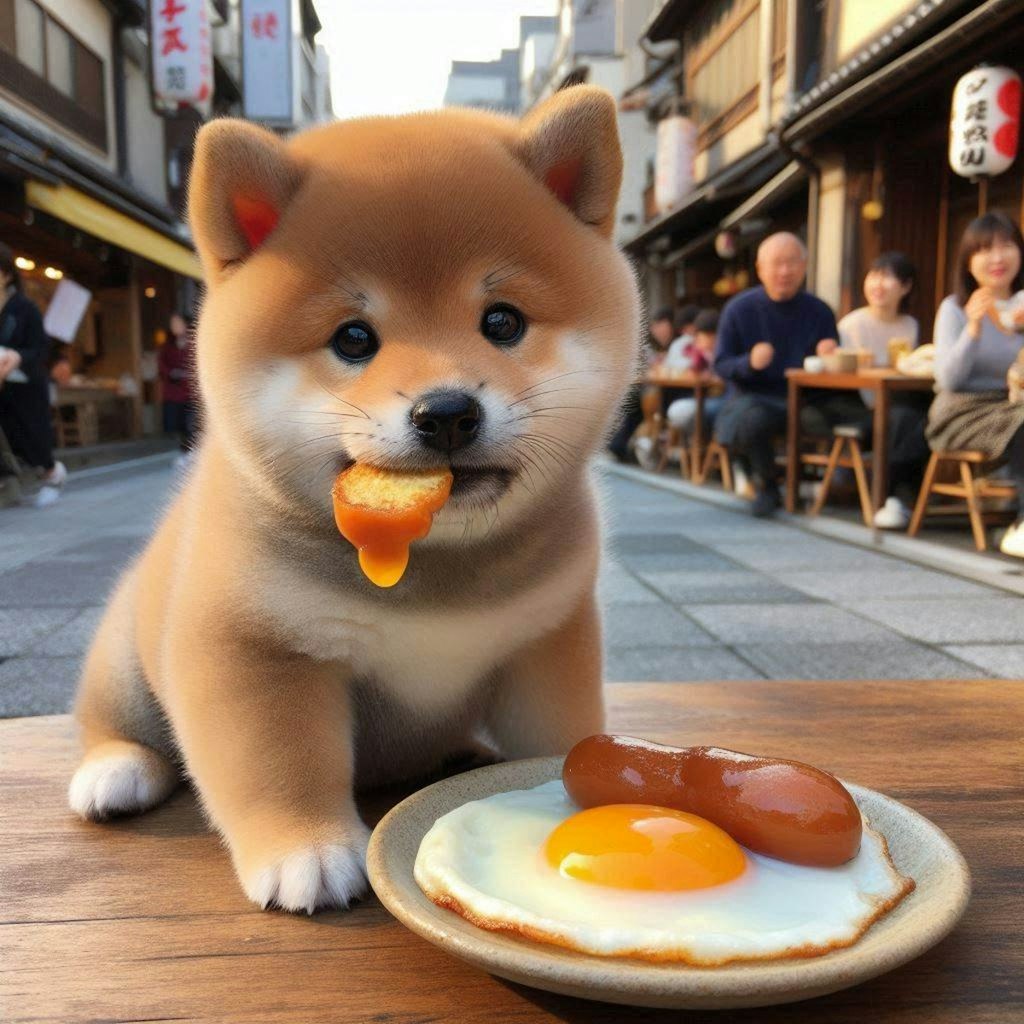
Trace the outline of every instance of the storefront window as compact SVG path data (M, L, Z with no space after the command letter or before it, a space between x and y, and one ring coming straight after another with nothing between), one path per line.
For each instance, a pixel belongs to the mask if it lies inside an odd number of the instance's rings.
M32 0L15 0L15 18L16 52L19 61L40 75L45 76L44 25L44 13Z

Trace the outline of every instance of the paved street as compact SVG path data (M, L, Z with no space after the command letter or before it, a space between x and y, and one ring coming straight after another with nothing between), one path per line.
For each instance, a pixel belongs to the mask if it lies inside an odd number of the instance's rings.
M1024 678L1024 622L1024 601L1003 591L819 536L786 524L755 521L746 515L609 473L602 477L611 525L607 563L601 583L608 655L607 676L611 681L788 678ZM167 499L174 475L165 461L132 470L99 473L73 481L63 502L47 510L0 510L0 717L67 711L84 651L117 572L143 544Z

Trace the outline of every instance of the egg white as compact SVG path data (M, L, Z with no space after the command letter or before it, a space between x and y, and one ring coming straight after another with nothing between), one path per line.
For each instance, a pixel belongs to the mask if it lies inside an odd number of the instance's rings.
M859 855L840 867L818 868L796 865L746 851L747 869L736 880L706 889L670 892L618 889L568 878L548 863L543 851L548 834L561 822L578 811L558 779L529 790L502 793L463 805L438 819L420 843L413 875L426 896L486 929L506 931L597 955L679 961L698 966L713 966L735 961L818 955L855 942L869 925L913 890L914 882L895 871L883 837L865 824Z

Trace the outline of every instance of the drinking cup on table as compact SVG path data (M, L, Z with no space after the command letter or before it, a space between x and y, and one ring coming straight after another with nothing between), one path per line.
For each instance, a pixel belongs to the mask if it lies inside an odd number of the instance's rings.
M812 373L821 373L824 369L824 362L822 358L816 355L806 356L803 365L805 371Z
M873 366L873 354L871 350L866 348L858 348L855 350L857 358L857 366L858 370L870 368Z
M912 343L910 339L905 337L893 337L887 342L889 365L893 368L897 368L898 361L901 356L909 354L912 350Z

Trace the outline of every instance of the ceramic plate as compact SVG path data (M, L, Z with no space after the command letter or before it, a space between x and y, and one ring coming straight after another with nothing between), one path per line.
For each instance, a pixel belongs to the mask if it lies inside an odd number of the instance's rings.
M970 875L961 854L945 834L920 814L872 790L846 784L872 825L886 836L896 868L916 881L916 889L892 912L880 919L854 946L811 959L731 965L709 969L591 956L483 930L429 901L414 881L413 866L421 840L436 819L464 803L504 791L528 789L560 777L563 758L555 757L493 765L455 776L425 788L396 806L377 826L369 844L368 867L371 886L387 909L413 932L475 966L514 982L575 997L641 1006L698 1009L763 1006L816 997L854 985L898 967L923 953L947 934L961 917L970 895Z

